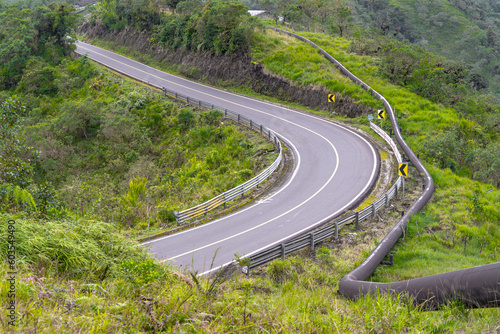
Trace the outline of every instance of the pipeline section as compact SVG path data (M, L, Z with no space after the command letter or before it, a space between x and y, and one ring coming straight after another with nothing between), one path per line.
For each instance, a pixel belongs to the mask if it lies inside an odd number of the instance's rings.
M410 295L416 303L432 309L454 300L460 300L468 307L500 307L500 262L414 279L397 282L385 283L372 282L366 281L401 237L411 216L422 210L431 198L435 190L434 182L430 174L403 138L399 128L396 115L392 107L384 97L358 78L333 57L317 45L305 37L286 31L271 27L266 28L284 33L308 43L315 48L319 50L322 55L336 66L342 73L383 102L384 107L390 119L395 138L403 151L420 174L424 175L424 189L422 193L386 236L363 262L340 281L339 286L339 293L350 300L370 293L374 294L378 291L382 293L392 293L396 294L405 293Z

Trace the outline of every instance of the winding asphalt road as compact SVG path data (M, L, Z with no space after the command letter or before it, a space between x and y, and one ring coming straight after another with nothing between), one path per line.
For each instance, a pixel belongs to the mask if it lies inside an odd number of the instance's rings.
M236 255L247 256L280 243L318 225L325 218L340 214L349 209L367 194L376 181L379 164L378 152L369 141L352 130L313 116L247 97L233 94L168 74L112 52L78 41L76 53L86 54L95 61L131 77L176 91L181 94L221 106L239 113L273 130L293 151L295 158L293 173L283 187L252 205L228 216L192 229L144 243L155 256L162 261L168 261L178 266L205 273L232 262Z

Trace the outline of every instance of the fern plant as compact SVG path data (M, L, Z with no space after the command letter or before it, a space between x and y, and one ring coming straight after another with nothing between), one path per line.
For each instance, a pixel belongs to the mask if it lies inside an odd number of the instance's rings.
M15 203L16 206L23 205L27 207L31 207L37 213L37 207L35 201L33 197L29 191L18 186L15 186L11 184L1 185L0 195L5 201L3 202L7 204L10 203ZM6 211L3 207L1 211Z

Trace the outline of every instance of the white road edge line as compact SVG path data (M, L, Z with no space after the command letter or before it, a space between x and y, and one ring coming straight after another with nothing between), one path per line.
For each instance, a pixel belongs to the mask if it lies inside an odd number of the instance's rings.
M363 189L358 196L345 205L344 207L338 210L334 213L321 219L316 223L301 230L277 241L268 245L262 247L241 257L242 258L246 258L261 251L279 244L285 240L289 239L295 236L299 235L305 231L310 229L318 225L325 219L330 216L333 216L341 212L350 205L358 199L361 195L368 188L369 182ZM219 270L226 266L237 261L233 260L221 265L217 267L199 274L197 276L202 276L210 273L214 271ZM372 145L369 144L372 149L373 154L375 160L376 159L376 155ZM375 168L374 168L371 175L370 180L372 180L374 176L375 172ZM361 135L360 137L366 142L368 142Z
M318 133L300 125L282 118L254 108L246 106L227 100L212 95L168 80L142 70L120 62L100 53L84 47L80 46L82 48L90 51L134 69L162 80L202 94L217 98L223 101L255 111L276 118L304 129L321 137L331 145L335 152L337 159L337 164L334 172L328 180L316 193L300 204L286 212L266 222L245 231L236 234L232 236L177 256L159 261L163 262L177 258L211 246L242 234L264 225L296 209L307 202L318 194L332 179L338 168L339 162L338 154L334 145L327 139ZM175 76L176 78L197 86L210 89L249 100L254 101L303 115L336 126L357 136L363 140L370 148L373 155L374 161L376 161L376 155L373 146L364 137L352 130L330 121L314 116L278 106L269 103L217 89L212 87L203 85L186 79ZM276 242L259 249L244 256L246 257L262 250L273 246L310 228L317 225L323 220L342 211L354 202L364 193L374 177L376 164L372 170L372 174L369 181L358 195L343 207L336 212L320 220L316 223L306 228ZM171 76L173 75L144 64L130 58L101 48L90 45L92 47L100 49L126 59L164 74ZM234 262L234 260L208 271L199 275L204 275L220 268ZM156 239L148 243L165 239L173 236L168 236L161 239ZM238 214L251 208L250 207L244 210L240 211L232 215ZM90 44L78 41L78 43L89 45ZM197 228L210 225L205 224ZM196 229L191 229L185 232L191 231ZM120 70L115 68L116 71L120 72ZM215 223L221 220L218 220L211 223ZM295 152L299 155L298 151ZM290 183L289 181L286 186Z
M163 240L186 233L199 229L206 227L224 220L241 213L246 211L259 205L261 205L264 203L256 203L244 209L231 214L231 215L226 216L208 223L171 235L148 241L140 244L144 245ZM292 176L288 182L281 188L276 192L269 196L265 197L265 199L270 199L277 195L287 188L291 183L300 169L301 161L301 157L299 153L296 149L292 142L285 138L285 137L278 134L280 138L284 139L293 149L297 156L297 164Z

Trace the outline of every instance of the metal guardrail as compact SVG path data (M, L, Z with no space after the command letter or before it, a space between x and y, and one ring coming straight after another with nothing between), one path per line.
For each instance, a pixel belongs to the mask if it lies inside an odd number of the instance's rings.
M191 208L179 212L175 211L174 213L178 226L186 221L205 214L214 209L234 199L255 187L268 178L279 166L282 160L282 147L281 142L276 134L271 130L240 114L213 104L192 98L188 96L180 94L175 91L160 87L164 94L185 102L191 105L201 108L219 110L224 118L229 118L240 124L247 126L252 130L259 132L263 136L267 137L269 141L273 142L279 151L277 159L268 167L258 175L242 184L219 195L203 203Z
M424 304L428 307L433 308L452 300L460 300L468 307L500 307L500 262L424 277L396 282L385 283L371 282L366 281L383 260L402 235L412 215L417 213L425 207L432 197L435 187L432 177L423 164L402 137L394 110L384 97L354 75L338 61L317 45L304 37L290 32L268 27L270 29L285 33L309 44L320 51L322 55L336 66L341 72L381 101L390 119L395 138L402 150L419 173L423 174L424 180L424 189L422 194L409 208L386 236L360 265L344 277L339 284L339 293L348 298L354 299L362 295L388 292L396 294L403 293L409 294L417 304Z
M396 145L396 144L388 134L379 127L377 126L372 122L370 122L370 127L381 137L389 144L395 156L398 163L402 163L403 162L402 157Z
M297 251L309 248L313 250L315 245L331 237L338 239L338 230L340 226L350 223L355 223L357 227L360 222L370 218L374 218L377 212L384 207L388 207L392 198L396 197L404 182L403 178L400 176L395 183L383 196L379 198L370 205L341 219L309 233L298 236L283 243L279 244L260 252L247 257L249 264L242 269L247 275L251 269L261 266L279 258L282 258ZM400 163L402 160L395 143L385 132L373 123L371 123L371 127L386 140L393 150L396 158Z
M282 159L282 146L278 136L271 130L240 114L216 105L187 96L145 80L131 76L133 78L141 81L151 86L161 90L165 94L199 108L219 110L225 118L231 118L239 124L246 125L251 129L260 132L260 134L267 137L279 150L278 157L271 165L258 175L250 180L207 201L199 205L180 212L175 211L174 214L178 225L190 219L197 217L210 211L221 205L225 205L229 201L243 194L247 191L257 186L274 172L280 164ZM120 69L101 63L104 67L105 66L121 73Z

